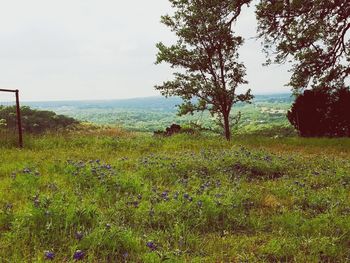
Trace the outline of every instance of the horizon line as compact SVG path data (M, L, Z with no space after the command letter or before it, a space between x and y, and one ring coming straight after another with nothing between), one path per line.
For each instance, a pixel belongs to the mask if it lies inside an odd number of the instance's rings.
M135 97L123 98L103 99L60 99L54 100L56 99L40 100L19 100L23 103L29 102L30 103L51 102L93 102L114 101L123 101L139 99L163 98L166 99L177 98L181 98L177 96L166 97L161 95L156 95L154 96L149 96ZM279 95L292 95L292 92L268 92L264 93L260 93L254 94L254 96L258 96Z

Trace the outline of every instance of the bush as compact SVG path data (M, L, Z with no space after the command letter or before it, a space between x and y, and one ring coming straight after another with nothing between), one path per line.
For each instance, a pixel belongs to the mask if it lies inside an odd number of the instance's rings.
M41 133L47 131L56 131L60 129L64 129L71 126L79 123L78 121L72 118L62 115L58 115L51 111L34 110L26 106L21 107L21 111L22 127L25 132L30 133ZM1 126L0 128L12 130L16 129L17 124L16 113L16 106L6 107L0 107L0 120Z
M171 136L176 134L183 133L193 134L194 132L194 130L190 128L184 128L177 124L172 124L171 126L166 128L165 131L157 130L159 131L154 131L154 135L157 136Z
M350 90L347 88L342 88L330 93L327 89L309 90L305 91L304 94L299 95L287 115L289 121L298 131L301 136L306 137L319 137L323 136L332 137L350 137Z

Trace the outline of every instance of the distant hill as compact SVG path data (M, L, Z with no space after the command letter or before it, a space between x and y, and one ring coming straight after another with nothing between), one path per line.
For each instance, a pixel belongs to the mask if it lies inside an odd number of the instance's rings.
M181 104L181 99L177 97L173 97L167 98L159 96L160 97L148 97L142 98L122 99L113 100L79 101L53 101L31 102L22 102L23 105L26 105L34 108L45 109L56 111L62 111L90 109L112 109L135 110L141 110L158 111L171 112L176 111L176 105ZM288 103L292 102L291 94L286 93L284 94L256 95L253 103L269 102L267 103Z
M177 123L183 125L192 122L200 123L206 127L212 127L214 124L212 117L206 112L202 114L198 113L193 116L177 116L177 105L181 104L182 100L177 97L165 98L160 96L158 97L153 97L126 99L120 100L81 101L64 101L22 102L22 105L27 105L34 109L47 110L72 117L80 121L84 121L98 124L119 125L129 130L146 131L153 131L158 129L162 129L173 123ZM292 102L291 94L271 94L267 95L257 95L252 104L238 104L234 107L233 114L242 111L241 125L246 126L252 125L255 127L264 124L279 124L287 122L286 113Z
M89 109L93 108L98 109L116 109L114 108L123 109L134 109L161 110L168 111L173 110L175 106L181 103L181 99L176 97L171 98L157 97L147 97L145 98L119 99L117 100L102 100L90 101L86 100L78 101L54 101L32 102L23 102L23 104L33 107L38 108L53 109L72 108L81 110L82 109Z

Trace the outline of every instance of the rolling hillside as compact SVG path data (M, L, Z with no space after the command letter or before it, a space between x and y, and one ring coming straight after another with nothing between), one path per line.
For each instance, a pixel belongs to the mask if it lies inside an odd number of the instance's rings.
M148 98L141 98L122 100L90 101L68 101L46 102L24 102L23 105L27 105L33 108L51 110L57 113L73 117L79 120L100 124L118 125L129 130L142 131L153 131L158 129L162 129L172 123L177 123L186 125L190 122L200 123L205 127L213 127L214 123L211 117L208 113L180 117L176 116L177 110L176 106L182 101L178 98L150 97ZM241 127L271 124L288 125L285 115L292 102L292 98L290 94L274 94L270 95L257 95L252 104L239 104L234 108L233 115L238 111L242 111Z

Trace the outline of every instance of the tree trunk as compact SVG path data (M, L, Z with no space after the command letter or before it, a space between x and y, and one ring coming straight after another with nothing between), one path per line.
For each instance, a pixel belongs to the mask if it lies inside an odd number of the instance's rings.
M228 141L232 140L231 139L230 123L229 122L229 113L225 113L224 115L223 113L224 122L224 126L225 136Z

